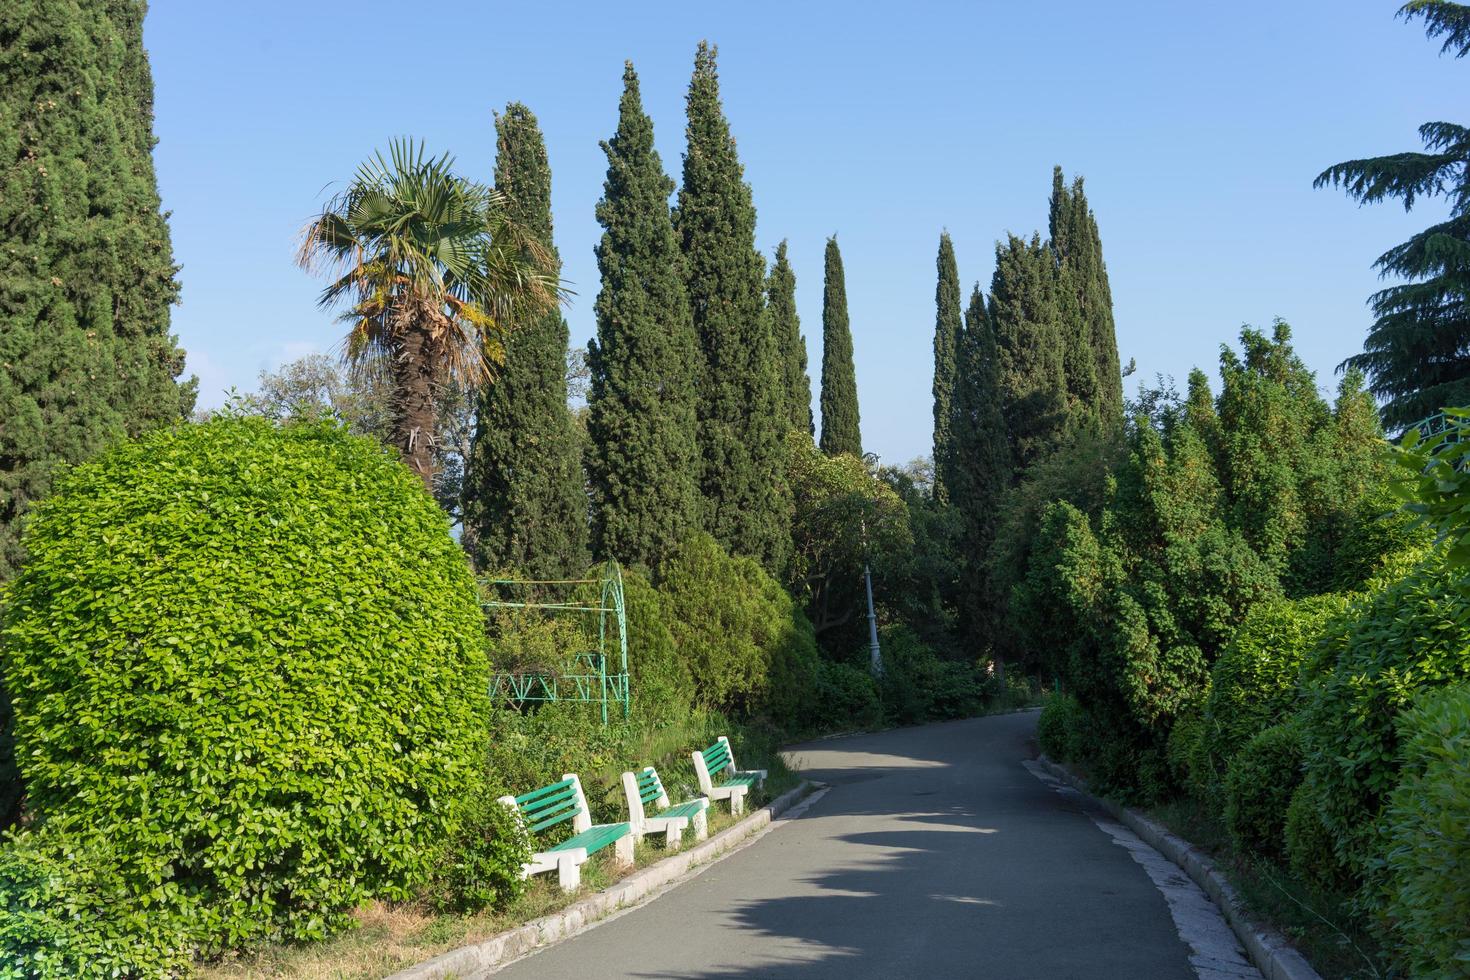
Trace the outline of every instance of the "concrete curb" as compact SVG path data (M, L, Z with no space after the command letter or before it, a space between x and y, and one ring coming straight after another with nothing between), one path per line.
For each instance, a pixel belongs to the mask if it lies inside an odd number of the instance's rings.
M1095 800L1143 840L1176 864L1214 901L1241 942L1252 962L1267 980L1323 980L1310 963L1279 934L1252 921L1233 887L1203 852L1154 821L1109 799L1092 796L1085 782L1064 767L1041 755L1037 761L1052 775Z
M486 976L517 959L588 930L616 913L641 905L682 883L693 872L698 873L764 835L776 819L798 805L797 814L826 791L825 784L804 780L800 785L711 838L623 878L605 890L578 901L561 910L469 946L453 950L391 975L387 980L441 980L448 977L469 978Z

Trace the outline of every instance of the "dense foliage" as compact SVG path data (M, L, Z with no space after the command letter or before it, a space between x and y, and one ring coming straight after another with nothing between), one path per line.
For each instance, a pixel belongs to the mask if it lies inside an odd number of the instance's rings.
M776 249L773 262L766 281L766 309L780 364L780 384L783 390L788 422L793 429L816 435L812 407L812 394L805 337L801 333L795 298L796 277L789 261L787 241L783 239Z
M572 574L587 565L588 508L581 465L582 443L567 405L566 360L569 332L561 311L552 309L514 321L504 343L504 361L492 382L481 386L475 408L474 436L462 487L464 543L479 567L518 567L537 577L550 578ZM511 103L496 117L497 149L495 188L505 195L507 213L547 251L547 274L560 278L560 261L552 242L551 175L537 118L523 104Z
M168 227L161 211L153 164L153 84L142 40L142 3L53 3L48 0L18 0L0 9L0 159L0 222L6 246L0 250L0 544L0 581L19 569L21 523L32 504L46 496L57 473L116 440L186 416L193 406L195 382L175 383L185 360L169 332L170 310L179 292Z
M1462 684L1451 689L1426 693L1401 717L1399 735L1403 745L1401 779L1390 798L1385 821L1386 880L1384 890L1385 911L1415 976L1465 976L1470 974L1470 879L1464 872L1470 865L1470 686Z
M9 591L0 630L4 672L14 697L17 756L27 785L30 826L7 857L41 893L16 886L6 904L27 909L23 947L58 959L52 973L67 973L91 947L65 938L88 928L107 940L107 955L127 958L134 939L167 955L207 954L261 939L321 937L367 897L407 898L434 874L441 846L476 790L474 762L481 748L486 676L481 621L468 568L440 510L393 454L328 422L279 427L261 419L224 419L167 430L115 448L75 470L36 512L25 537L30 559Z
M941 233L937 257L936 318L933 346L933 457L935 468L934 498L946 504L950 499L947 484L954 459L953 426L958 346L963 329L961 289L953 245L949 233Z
M730 553L755 558L768 572L779 574L789 555L789 494L784 477L785 391L776 340L764 308L765 262L755 246L756 213L720 98L715 48L700 42L687 98L687 147L675 216L694 325L703 357L697 377L703 526Z
M603 285L595 303L598 335L587 350L590 370L588 481L591 489L593 550L600 556L613 556L625 563L655 568L698 523L698 448L695 411L698 352L682 270L683 261L667 203L674 184L664 172L654 145L652 123L642 107L638 78L630 62L625 68L617 132L603 144L609 167L596 217L605 230L596 252Z
M821 421L820 448L830 456L845 454L861 457L862 453L859 410L853 347L846 296L845 275L840 252L835 235L827 240L824 254L823 349L820 399Z

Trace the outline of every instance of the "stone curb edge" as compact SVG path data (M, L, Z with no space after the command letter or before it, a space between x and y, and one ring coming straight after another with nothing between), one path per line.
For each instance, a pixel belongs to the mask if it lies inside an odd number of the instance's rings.
M1084 781L1043 754L1037 760L1052 775L1095 800L1148 844L1181 868L1216 904L1243 945L1253 963L1267 980L1323 980L1310 963L1279 934L1252 921L1234 888L1203 852L1154 821L1109 799L1092 796Z
M391 975L387 980L439 980L446 977L482 976L551 944L558 943L586 931L617 912L630 909L660 895L681 883L697 865L701 871L762 836L776 819L800 802L812 803L826 787L822 783L805 780L795 788L706 841L665 858L614 883L610 887L555 912L479 942L452 950Z

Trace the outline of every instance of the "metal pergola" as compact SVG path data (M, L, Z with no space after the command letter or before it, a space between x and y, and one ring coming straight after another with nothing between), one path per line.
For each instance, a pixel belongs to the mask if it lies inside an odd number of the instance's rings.
M488 688L492 700L508 701L518 706L528 703L568 701L599 704L604 726L609 721L609 704L621 704L624 719L629 716L631 699L628 667L626 614L621 570L616 561L607 561L599 578L555 580L492 579L483 583L505 598L481 600L483 609L542 610L549 616L575 616L583 619L583 634L591 641L590 619L596 618L596 649L570 649L559 667L537 665L494 671Z

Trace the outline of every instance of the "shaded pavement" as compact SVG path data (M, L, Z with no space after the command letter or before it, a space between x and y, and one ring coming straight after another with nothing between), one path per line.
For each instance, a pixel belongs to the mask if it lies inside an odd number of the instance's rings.
M927 977L1066 978L1194 978L1216 972L1195 970L1163 894L1131 853L1093 821L1107 819L1074 793L1057 792L1026 769L1037 714L1026 712L811 743L790 750L791 763L832 788L799 818L781 823L765 837L641 908L505 968L499 975L516 980L583 977L672 978L766 977L791 980Z

